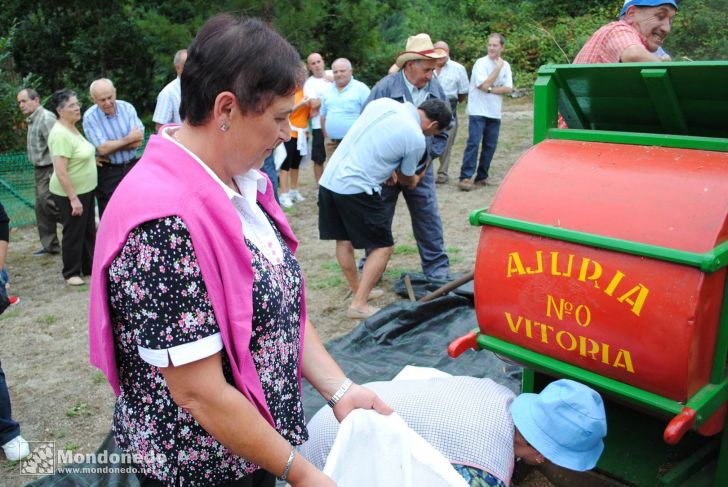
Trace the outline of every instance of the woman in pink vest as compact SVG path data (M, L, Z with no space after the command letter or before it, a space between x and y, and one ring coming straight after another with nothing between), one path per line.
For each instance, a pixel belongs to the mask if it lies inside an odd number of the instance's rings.
M301 401L301 376L306 377L329 402L339 420L356 408L372 408L387 415L391 410L370 390L351 383L326 351L306 315L303 276L294 255L297 242L273 194L270 182L258 169L276 146L290 138L289 118L295 89L304 81L298 54L290 44L260 21L221 15L207 21L190 47L182 76L181 126L165 126L150 139L142 159L118 187L99 226L93 270L89 324L91 362L105 372L117 396L112 429L118 446L133 456L141 485L274 486L276 476L295 486L327 486L335 484L294 450L308 438Z

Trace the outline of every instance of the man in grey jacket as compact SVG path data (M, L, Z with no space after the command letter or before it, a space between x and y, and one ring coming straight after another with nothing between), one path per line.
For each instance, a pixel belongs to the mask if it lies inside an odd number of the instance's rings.
M423 272L428 278L439 279L447 279L449 274L449 261L445 248L442 224L438 208L433 167L427 167L424 179L413 189L397 184L382 187L382 195L390 218L393 217L397 200L400 193L404 195L410 213L414 235L417 243ZM404 51L397 56L396 63L400 71L389 75L378 82L372 90L367 103L378 98L391 98L400 102L410 102L417 106L428 99L436 98L448 103L448 99L437 80L432 78L436 65L436 60L447 55L442 51L435 49L428 34L423 34L409 37ZM427 138L427 149L420 165L422 167L432 159L441 155L447 145L447 131Z
M27 118L28 131L27 136L27 157L35 169L35 179L36 197L35 206L36 222L42 247L33 253L34 256L40 256L59 253L60 249L57 233L58 210L52 200L49 185L50 178L53 173L53 166L47 142L49 133L56 122L55 115L41 106L41 98L33 88L26 88L17 93L17 100L19 109Z

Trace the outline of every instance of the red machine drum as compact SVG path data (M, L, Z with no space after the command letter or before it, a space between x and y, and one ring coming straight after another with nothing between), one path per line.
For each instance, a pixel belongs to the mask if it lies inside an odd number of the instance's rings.
M481 332L677 401L685 401L707 382L711 369L726 276L725 269L709 274L693 267L533 235L486 225L482 229L476 263L475 282L476 311ZM488 212L495 215L597 235L695 253L706 253L728 238L728 153L587 142L547 140L530 149L506 176Z

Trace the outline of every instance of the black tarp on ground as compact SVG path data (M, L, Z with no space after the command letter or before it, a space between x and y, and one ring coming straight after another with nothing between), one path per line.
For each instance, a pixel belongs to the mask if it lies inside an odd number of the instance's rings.
M517 392L520 385L520 367L507 364L488 351L468 351L456 359L449 359L446 348L451 341L477 327L474 311L472 307L472 283L457 289L452 293L427 303L404 301L396 302L360 324L350 333L327 343L327 348L348 375L358 383L391 379L406 365L433 367L455 375L465 375L491 378ZM138 486L135 475L92 473L65 473L41 478L31 485L36 486ZM304 407L308 419L326 403L310 384L304 381ZM441 286L443 282L429 281L419 274L410 274L412 285L418 299ZM109 434L97 452L120 453ZM404 296L408 295L401 279L395 286L395 291ZM99 467L94 465L73 464L68 468ZM124 465L107 465L116 468Z

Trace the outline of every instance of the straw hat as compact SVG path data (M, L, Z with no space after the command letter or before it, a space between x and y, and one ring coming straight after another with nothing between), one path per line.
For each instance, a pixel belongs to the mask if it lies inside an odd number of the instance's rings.
M402 68L406 62L414 60L423 60L444 58L447 54L441 49L435 49L429 35L425 33L421 33L414 36L410 36L407 41L405 50L398 55L395 62L398 67Z

